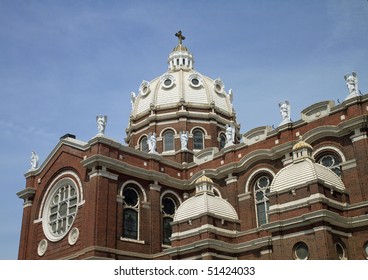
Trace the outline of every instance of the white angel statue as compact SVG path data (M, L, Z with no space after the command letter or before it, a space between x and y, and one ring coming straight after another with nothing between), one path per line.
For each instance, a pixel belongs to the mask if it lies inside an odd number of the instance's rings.
M187 150L188 138L188 131L180 131L180 135L181 147L182 150Z
M37 154L35 153L37 152L32 151L32 154L30 158L31 160L30 159L31 170L34 170L38 168L38 164L39 158Z
M345 100L355 97L359 95L358 82L358 80L356 72L354 72L350 73L352 74L348 73L345 75L344 76L349 93Z
M157 153L156 150L156 134L150 132L148 135L147 143L149 148L149 152L147 153L153 153L153 154Z
M291 122L291 107L289 102L287 101L283 101L285 102L280 102L279 105L280 113L282 117L282 120L280 124L278 125L280 126Z
M98 135L103 135L105 134L105 130L107 121L107 117L106 115L102 116L104 115L98 115L96 116L96 120L98 131Z
M233 145L235 140L235 129L233 124L227 124L226 127L226 142L225 147L227 147Z

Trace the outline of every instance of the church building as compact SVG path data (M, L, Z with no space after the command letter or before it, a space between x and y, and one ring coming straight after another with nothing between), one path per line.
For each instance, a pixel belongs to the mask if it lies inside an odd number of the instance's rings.
M236 259L274 260L289 259L368 259L368 94L361 94L358 88L358 81L356 72L345 75L348 93L343 102L321 101L302 110L300 120L291 121L289 101L280 102L281 124L276 128L264 126L242 133L233 106L233 91L225 91L223 80L205 76L194 69L194 56L183 44L184 36L179 30L177 45L168 56L168 70L151 81L142 81L138 93L132 93L130 98L132 107L124 145L104 135L108 116L97 115L97 135L85 143L69 133L63 136L40 166L36 152L32 154L31 168L25 175L25 188L16 194L23 200L23 215L18 258L42 260L51 259L117 259L121 260Z

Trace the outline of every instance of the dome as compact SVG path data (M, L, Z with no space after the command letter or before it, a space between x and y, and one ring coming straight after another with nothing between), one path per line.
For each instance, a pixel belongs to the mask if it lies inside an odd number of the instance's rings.
M301 161L294 162L280 170L276 175L271 185L271 191L281 191L290 189L301 185L305 185L310 182L318 180L322 181L325 185L333 187L341 190L345 189L344 185L342 181L333 171L326 167L320 164L316 163L310 158L305 158Z
M213 180L204 175L195 181L196 191L196 195L183 202L178 208L174 217L174 221L181 221L190 219L202 215L211 214L217 217L229 220L238 220L238 216L235 210L232 205L225 200L221 198L214 195L213 190Z
M152 107L158 110L167 108L178 107L179 104L186 104L187 106L203 108L213 107L226 115L232 116L233 112L233 108L230 95L226 93L222 81L219 79L214 80L191 69L184 71L169 71L156 78L149 82L143 81L140 86L139 93L135 98L132 110L132 116L137 117L149 113Z
M168 71L150 81L142 81L138 94L132 93L132 112L131 117L138 118L149 113L152 108L159 110L177 107L182 104L192 107L201 108L214 108L227 116L233 116L232 95L231 90L227 94L224 84L220 78L212 79L194 70L193 66L194 60L192 55L187 48L181 43L185 38L179 31L176 35L179 39L179 43L170 54L168 58Z
M173 220L174 222L188 220L194 217L207 214L211 214L216 216L222 218L229 220L238 220L238 216L235 210L230 203L223 199L219 197L205 193L192 197L182 203L177 210Z
M302 149L306 149L313 150L313 147L309 144L304 141L300 140L302 141L300 141L293 146L292 150L294 151Z
M211 179L208 177L204 175L202 176L196 180L195 184L207 183L211 184L213 183L212 179Z

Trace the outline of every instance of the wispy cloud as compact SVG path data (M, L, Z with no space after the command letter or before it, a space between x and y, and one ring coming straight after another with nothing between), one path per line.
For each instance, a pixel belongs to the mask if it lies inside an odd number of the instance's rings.
M16 137L18 141L23 139L26 140L32 138L37 138L43 140L52 140L54 141L56 137L53 133L45 131L40 128L38 128L34 126L27 126L17 123L14 122L10 120L0 120L0 134L1 138L10 138Z

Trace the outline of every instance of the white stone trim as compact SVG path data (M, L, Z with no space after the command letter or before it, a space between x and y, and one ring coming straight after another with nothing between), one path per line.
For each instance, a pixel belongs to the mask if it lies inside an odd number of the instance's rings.
M193 134L194 130L199 129L203 132L204 136L203 140L206 138L204 137L208 135L208 134L207 130L200 126L196 126L192 128L189 133L190 134L189 137L193 137ZM203 123L210 123L208 122L200 122Z
M354 131L354 135L350 137L350 138L353 143L360 140L367 139L367 134L366 132L362 132L358 129L355 129Z
M70 171L66 171L58 175L52 182L48 187L46 192L43 197L42 203L42 207L40 207L40 212L42 208L42 212L39 213L40 217L39 218L42 222L42 226L44 234L48 240L52 242L56 242L64 238L68 233L71 229L71 225L62 234L56 235L50 231L48 220L49 215L50 211L49 206L52 201L52 197L56 192L58 190L67 182L72 185L76 188L76 197L77 199L76 208L73 221L74 222L76 218L80 204L81 198L81 182L78 176L74 172ZM68 177L59 178L66 174L68 174ZM75 175L77 177L71 178L71 174ZM73 179L77 179L78 183L77 181Z
M246 200L251 198L251 192L247 192L245 193L239 194L238 196L238 200L239 202L242 201Z
M182 200L180 196L175 192L171 190L165 190L160 196L160 202L162 205L162 199L167 195L171 195L175 197L179 203L178 207L182 202Z
M278 213L287 211L305 206L311 204L309 203L317 202L321 200L326 200L328 204L333 205L340 208L347 207L348 205L349 204L345 203L338 202L326 197L325 195L318 193L314 194L313 194L306 198L300 199L293 201L287 202L282 204L270 205L269 210L269 214L270 212L272 213L276 212Z
M78 192L79 192L78 197L78 207L83 204L84 204L83 194L83 190L82 183L79 177L74 171L69 170L61 173L55 178L52 181L46 188L47 188L45 194L44 194L42 199L41 204L39 211L38 218L35 222L36 223L41 221L42 219L42 215L45 203L50 191L59 180L62 176L68 176L64 178L68 178L71 180L76 184ZM74 180L71 178L73 176Z
M249 190L249 185L252 180L253 180L256 175L263 173L268 173L273 176L272 180L274 179L275 175L275 174L271 169L267 168L259 168L250 174L246 182L245 187L245 193L249 193L253 192L253 189ZM270 181L270 185L271 187L271 183Z
M78 241L79 237L79 229L75 227L71 229L69 233L68 239L68 243L71 245L77 244L75 243Z
M134 243L143 244L145 244L145 241L143 240L130 239L128 238L120 237L120 240L123 241Z
M184 231L175 233L172 234L171 238L174 239L184 238L199 234L199 232L204 231L209 231L221 233L228 236L234 236L232 235L239 233L235 230L229 230L216 227L210 224L205 224L195 228L188 230Z
M38 255L41 257L44 255L47 249L48 245L48 243L46 239L42 239L39 243L37 250Z
M340 164L342 170L346 170L348 169L355 168L357 165L356 160L354 159L347 161Z
M125 181L122 185L119 190L119 196L123 197L123 189L124 189L126 185L131 184L129 183L136 185L140 190L143 196L143 201L141 202L147 202L147 197L146 193L144 189L137 181L132 180L129 180Z
M334 146L328 145L330 146L326 146L320 147L315 150L314 150L312 154L312 155L314 159L316 155L322 152L333 151L337 153L340 157L343 163L344 161L345 163L346 159L344 155L341 151L341 150Z
M106 178L117 181L119 176L119 175L112 173L107 171L105 165L104 167L103 165L101 170L97 170L96 167L93 167L92 171L88 174L90 179L97 176L105 177Z
M299 231L299 232L282 235L280 235L272 237L272 241L282 240L296 237L301 236L309 235L319 231L329 231L332 233L349 238L349 237L353 237L351 233L347 233L340 231L332 229L332 227L324 226L318 226L320 227L315 227L311 229L307 230Z

